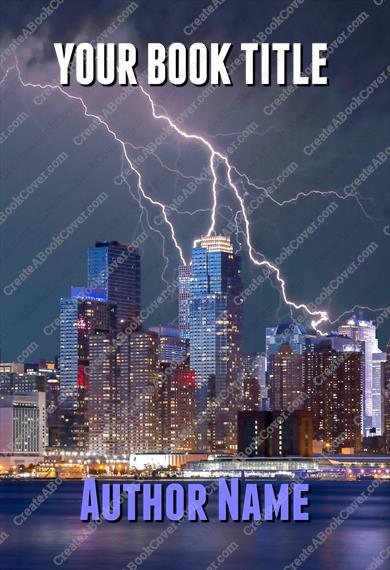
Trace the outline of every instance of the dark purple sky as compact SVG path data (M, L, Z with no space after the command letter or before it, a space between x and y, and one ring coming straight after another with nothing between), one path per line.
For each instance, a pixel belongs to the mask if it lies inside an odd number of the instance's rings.
M79 137L91 123L78 104L59 93L21 86L14 69L0 88L0 130L8 135L1 145L1 212L63 152L68 157L0 226L1 263L0 268L1 349L3 359L15 359L32 341L39 345L31 359L59 354L58 334L46 335L42 330L58 316L59 298L69 294L70 286L86 283L86 248L99 239L133 240L142 230L139 207L126 185L117 183L121 170L121 149L102 127L91 131L82 145ZM389 4L377 2L305 0L266 40L270 42L303 42L307 56L311 42L332 42L344 32L345 41L330 55L328 69L329 87L301 87L271 114L264 112L284 88L244 85L243 66L232 75L233 87L220 87L202 103L198 103L204 87L165 87L150 89L155 101L161 104L174 119L195 101L195 111L180 123L183 130L204 134L221 152L234 142L238 148L229 156L232 163L259 185L271 183L292 161L299 165L275 192L275 198L282 201L311 190L342 192L389 142L389 81L383 82L310 157L302 151L355 97L385 70L389 62ZM320 307L335 317L356 304L385 308L389 303L388 223L390 215L388 185L390 160L385 161L359 188L361 200L314 196L280 208L268 200L250 217L253 246L271 261L312 223L333 200L338 208L281 266L289 297L296 302L311 302L373 242L379 245ZM25 81L50 83L59 75L52 42L93 41L114 22L117 28L106 40L135 42L140 53L139 74L144 67L147 42L232 42L235 48L229 62L238 54L239 46L265 30L288 2L227 0L189 36L188 27L210 2L158 2L137 0L138 8L120 26L117 17L130 2L65 1L16 51ZM180 262L168 228L152 222L159 209L148 205L148 213L153 229L142 247L143 305L147 306L166 287L160 276L165 267L160 230L165 238L164 251L169 263L163 277L170 282ZM137 146L148 144L160 135L165 123L154 121L146 98L136 89L107 120L120 137ZM260 286L245 304L245 347L250 350L261 350L264 345L264 328L289 315L274 282ZM198 176L209 160L205 148L172 134L156 152L169 169L178 169L186 176ZM9 296L3 291L29 263L102 192L108 193L106 201ZM169 205L190 180L163 169L156 158L150 156L141 166L145 192ZM42 10L42 2L1 2L0 9L2 28L0 54ZM211 212L201 211L193 216L174 214L170 217L187 260L190 254L193 240L208 229ZM81 88L73 82L68 92L82 96L91 112L99 113L122 92L118 86ZM237 202L226 187L218 186L219 202L217 228L222 229L237 209ZM183 210L205 210L212 204L209 180L179 207ZM149 324L173 322L177 316L175 296L154 313ZM242 250L243 279L246 285L261 272L250 263L244 243ZM390 334L390 316L378 330L382 348ZM256 131L238 145L237 134L252 124ZM246 184L238 187L248 200L260 192ZM1 58L1 77L14 60ZM19 116L20 125L9 135L7 128ZM137 191L134 177L128 177L132 192ZM140 152L128 146L129 156L136 157ZM360 24L349 26L364 11Z

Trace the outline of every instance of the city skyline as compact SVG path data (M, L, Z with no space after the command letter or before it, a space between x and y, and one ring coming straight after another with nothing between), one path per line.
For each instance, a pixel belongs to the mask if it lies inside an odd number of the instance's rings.
M6 568L154 568L177 570L263 568L270 570L387 569L390 563L389 526L390 474L390 317L389 284L390 203L389 180L390 0L82 0L0 0L0 491L0 552Z
M178 266L178 280L173 291L177 298L178 325L145 326L141 318L144 312L139 293L142 273L142 259L132 245L111 241L100 241L86 250L87 286L70 286L71 297L60 299L60 342L57 417L51 419L51 433L47 438L61 448L111 456L133 453L158 453L162 450L234 453L237 448L237 412L244 411L302 410L313 415L313 426L309 429L315 440L329 447L343 433L343 446L359 452L372 436L386 436L383 397L387 356L379 350L375 324L353 316L339 325L338 330L325 335L302 323L302 318L265 329L265 352L247 353L242 348L243 327L241 310L245 287L241 280L241 257L234 253L230 236L199 237L194 246L191 266ZM24 380L4 377L3 394L21 392ZM316 379L332 368L334 361L338 365L328 378L317 386ZM26 378L25 389L41 390L35 380ZM9 364L13 375L19 366L23 375L26 365ZM56 394L49 385L49 402Z
M242 66L234 72L234 88L221 87L198 105L197 96L203 94L190 86L177 89L168 86L153 90L152 96L187 131L202 134L225 153L240 172L244 172L259 186L265 185L278 203L291 200L301 192L334 191L345 197L313 195L280 207L268 197L250 217L253 245L271 261L283 256L280 271L286 280L288 297L297 302L313 302L373 241L379 246L320 306L334 318L356 304L374 307L387 307L386 288L388 277L385 254L388 243L388 197L385 190L389 162L376 157L387 153L387 127L385 119L387 82L379 88L319 147L309 154L303 151L322 131L387 65L385 43L382 50L375 49L377 35L383 30L383 42L388 42L381 8L358 2L351 6L332 3L333 18L320 18L313 4L304 4L270 35L273 42L296 34L296 24L303 17L306 25L298 30L305 50L320 35L331 44L345 31L346 41L332 48L329 66L330 88L297 89L280 105L270 106L285 90L275 85L258 89L241 88ZM28 117L2 146L8 166L2 177L4 222L0 226L0 238L3 244L2 289L12 284L37 253L50 245L52 238L74 221L103 192L104 202L11 294L2 295L1 349L6 358L16 359L33 341L37 343L43 356L49 358L56 351L58 330L47 328L58 316L57 297L67 295L68 283L83 283L86 271L76 252L96 240L113 239L128 243L142 233L140 213L148 235L143 244L146 273L155 278L144 281L142 294L145 305L157 297L164 287L161 275L170 281L179 262L170 231L161 218L161 210L148 203L142 214L134 194L134 181L127 172L121 177L121 149L92 119L84 118L80 106L54 91L22 86L13 70L1 84L4 113L3 129L23 111ZM207 157L199 146L170 133L152 154L136 147L155 141L167 125L153 120L149 103L137 90L122 93L114 87L107 89L96 87L73 92L84 97L92 112L104 109L123 94L117 109L108 115L108 123L129 143L128 150L140 166L145 177L145 191L170 207L169 216L187 261L194 239L209 228L211 200L211 181L207 168ZM56 34L56 21L70 21L72 10L65 2L36 36L47 46L43 55L32 36L17 56L24 81L51 83L58 71L50 41ZM271 326L279 309L280 293L268 279L245 301L244 314L247 329L246 350L257 351L256 326ZM236 26L235 8L218 10L197 32L209 36L209 26L223 18L223 29L234 44L262 33L274 16L272 4L267 4L261 10L257 6L252 17L240 13L240 26ZM155 38L165 45L171 41L170 27L183 23L178 35L186 36L182 29L196 18L196 9L187 4L171 11L153 3ZM238 205L236 198L224 189L225 180L218 184L217 233L234 220ZM146 44L150 36L141 4L109 39L133 32ZM105 10L94 10L92 21L83 5L76 25L85 26L86 35L93 39L109 24ZM244 280L248 284L262 273L246 261L247 250L241 234L233 232L236 251L243 242ZM171 321L175 313L175 302L169 300L157 311L152 324ZM13 198L32 184L33 193L14 210ZM388 317L379 330L381 347L390 335ZM20 13L15 6L12 18L5 18L11 37ZM260 193L256 189L244 183L248 203ZM288 310L281 304L279 322L288 321ZM351 59L360 61L353 74L349 73ZM222 31L213 29L214 41L222 40ZM157 157L172 170L178 170L180 174L163 169ZM158 24L163 16L169 25L163 29ZM164 250L158 231L166 238ZM147 228L147 214L154 229ZM43 146L46 132L50 144ZM23 168L13 168L20 159ZM366 318L379 316L371 312Z

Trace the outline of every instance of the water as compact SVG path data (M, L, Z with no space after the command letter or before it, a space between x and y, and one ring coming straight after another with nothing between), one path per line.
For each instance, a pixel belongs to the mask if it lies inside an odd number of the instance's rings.
M79 546L59 567L69 570L120 570L129 564L128 569L157 570L205 570L215 562L213 569L236 570L282 570L294 560L318 532L322 531L334 517L368 487L369 482L311 482L310 522L285 522L265 523L249 536L248 523L218 522L216 495L210 497L207 511L211 522L204 523L183 522L172 535L167 535L162 544L143 561L139 557L150 541L157 538L169 525L169 521L152 523L144 522L130 523L124 519L117 523L104 523ZM19 527L12 522L13 517L23 511L45 486L45 482L29 481L23 482L1 481L0 486L0 535L5 532L9 535L0 546L0 570L15 570L56 568L52 559L57 556L85 530L86 524L79 521L82 490L82 482L65 482ZM384 483L299 567L305 570L365 570L390 542L390 483ZM390 570L390 556L378 566L383 570ZM225 550L225 558L219 557Z

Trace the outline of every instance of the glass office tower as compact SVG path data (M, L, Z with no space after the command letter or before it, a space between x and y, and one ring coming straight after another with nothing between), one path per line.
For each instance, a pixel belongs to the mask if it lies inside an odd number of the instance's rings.
M119 329L130 321L138 321L141 308L141 281L140 256L133 246L129 244L123 244L116 241L95 242L95 247L88 248L88 288L105 292L105 300L117 304L117 323Z
M193 248L191 278L189 311L190 367L195 372L198 434L198 449L203 450L233 452L236 448L236 432L237 412L239 405L239 366L241 351L242 329L242 306L240 301L242 290L240 271L240 258L234 254L229 236L211 236L201 238Z
M190 336L190 310L189 312L190 300L191 278L192 270L191 265L181 265L179 268L179 326L181 338L184 340L188 340Z
M363 392L363 410L364 416L363 420L362 433L367 436L374 435L381 433L382 420L380 410L376 409L373 413L373 394L377 394L381 392L380 379L380 375L373 375L373 356L381 352L378 345L378 341L376 337L376 329L375 324L371 321L365 321L354 316L345 323L339 326L338 330L339 334L345 335L354 340L364 342L363 348L364 354L364 369ZM372 428L375 428L372 432Z
M71 298L62 298L60 302L60 384L61 412L64 428L62 439L63 446L83 450L88 449L88 432L87 409L89 385L90 354L90 340L95 334L105 332L113 338L116 328L116 304L96 300L73 297Z

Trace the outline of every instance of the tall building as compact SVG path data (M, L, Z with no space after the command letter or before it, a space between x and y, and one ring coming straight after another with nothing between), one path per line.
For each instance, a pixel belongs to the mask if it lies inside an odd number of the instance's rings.
M183 363L177 366L172 366L168 363L161 363L159 369L159 380L158 409L157 411L158 419L161 429L161 449L166 453L176 453L194 451L196 447L195 420L195 373L189 369L188 363Z
M390 455L390 338L387 343L387 352L386 361L382 365L382 374L384 390L383 389L383 394L384 431L384 442L385 452Z
M314 439L323 443L324 448L335 452L343 448L353 448L355 453L361 450L362 394L362 381L364 365L364 356L362 352L362 343L350 339L343 336L331 335L317 339L312 342L311 349L304 354L305 392L308 396L307 407L313 416L313 431Z
M236 448L236 415L239 404L239 367L241 351L242 307L240 301L242 290L240 271L240 259L233 251L233 246L228 236L211 236L201 238L193 248L192 255L189 316L190 324L190 368L195 371L197 415L208 416L208 421L199 421L198 446L200 450L209 450L234 452Z
M141 271L140 256L132 245L120 243L116 241L97 241L94 247L88 248L88 289L104 291L104 300L117 304L117 323L118 329L123 328L127 322L139 322L141 306Z
M106 455L110 457L127 455L130 451L129 430L130 385L129 372L129 348L127 343L113 347L113 331L109 328L97 330L89 336L89 367L87 412L88 434L88 452L99 456Z
M353 340L365 343L362 346L364 353L364 367L363 390L363 421L362 432L365 435L371 435L380 430L382 421L379 415L375 413L375 419L373 419L373 392L377 393L381 390L378 384L380 380L376 375L374 386L373 371L373 354L380 353L376 336L376 328L372 321L367 321L353 317L346 323L339 326L338 330L339 334L345 335ZM371 428L375 428L375 431L371 432Z
M281 411L275 410L273 411L243 411L238 413L238 451L248 457L300 456L304 457L311 456L313 451L312 442L312 417L310 412L304 411L295 411L290 414L282 421L277 421L281 416Z
M192 270L191 265L180 265L179 268L179 327L181 338L187 341L190 337L190 301L191 279Z
M46 441L46 425L45 392L37 392L7 395L0 395L0 465L8 467L23 464L27 466L42 460Z
M312 341L318 337L314 329L298 323L290 322L271 327L266 328L266 353L267 361L266 365L267 373L267 381L270 409L280 409L284 410L288 404L292 402L301 391L304 383L303 373L302 356L308 349Z
M283 343L280 347L278 352L270 354L268 365L268 372L270 396L270 404L271 410L285 410L294 403L300 402L299 397L303 393L304 387L303 362L304 354L297 352L294 353L289 343ZM303 406L301 404L295 408L299 409Z
M158 416L158 404L160 381L158 367L158 360L159 340L156 332L136 331L129 336L130 401L129 412L129 435L130 449L132 454L158 452L161 448L161 423Z
M89 380L90 350L90 337L98 333L113 334L116 329L116 305L98 300L74 297L61 299L60 306L60 382L61 414L63 418L63 447L88 450L88 422L87 411Z
M381 436L384 432L384 404L383 395L384 385L383 366L386 361L386 353L382 352L372 354L372 426L370 430L370 436Z

